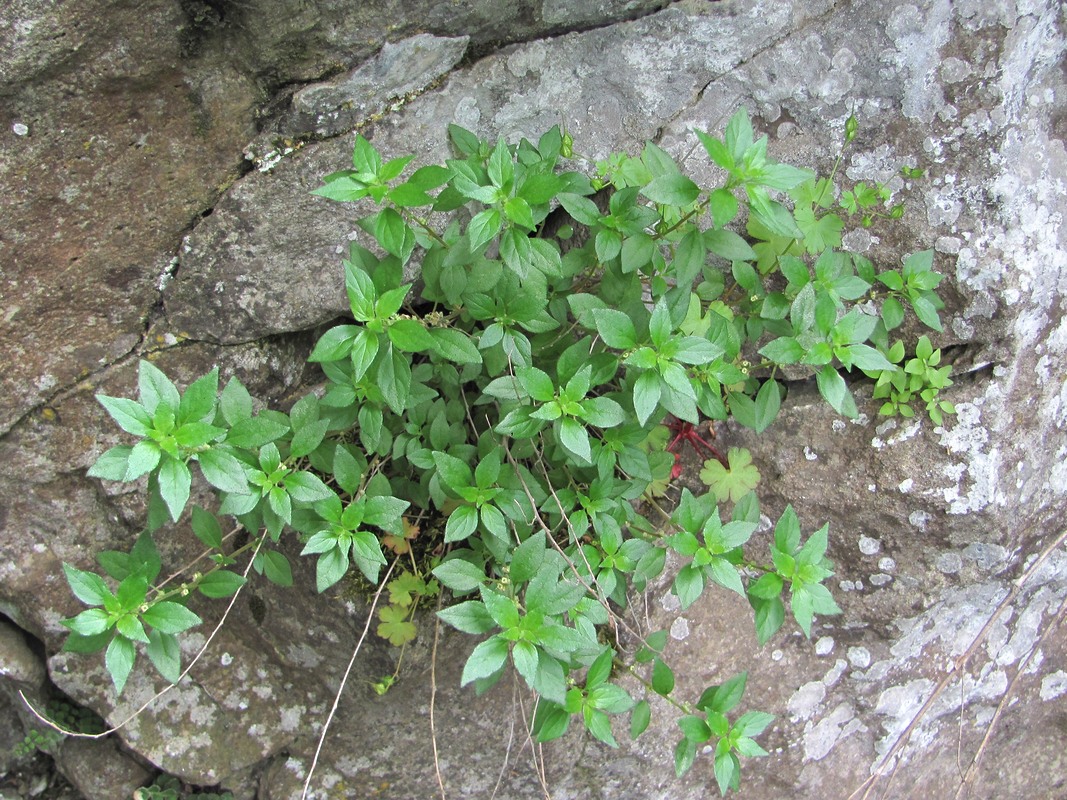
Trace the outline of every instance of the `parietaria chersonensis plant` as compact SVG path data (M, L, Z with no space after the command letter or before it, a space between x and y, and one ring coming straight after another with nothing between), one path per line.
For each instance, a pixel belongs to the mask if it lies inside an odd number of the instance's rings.
M756 552L758 467L747 450L718 451L697 430L704 420L733 421L762 433L774 422L783 397L782 368L814 377L819 392L838 413L855 418L858 409L844 374L873 376L882 413L914 413L909 403L918 397L936 422L953 407L936 396L949 382L925 336L902 370L904 344L888 340L910 310L923 324L940 331L933 253L915 253L889 269L839 249L845 225L901 216L884 186L835 186L839 157L829 177L772 161L743 109L731 119L722 139L696 133L723 181L707 188L694 183L665 151L650 142L638 158L619 153L593 165L574 154L571 137L555 127L534 143L488 142L457 126L449 127L457 158L405 174L412 157L384 161L371 142L357 135L351 169L331 174L314 193L334 201L372 201L378 208L359 223L380 249L353 244L344 268L352 319L326 330L309 356L326 374L325 390L307 394L288 411L253 411L252 397L234 377L221 388L217 369L180 391L149 361L140 362L139 400L98 396L116 423L137 441L105 451L88 474L111 482L148 478L148 527L128 553L104 552L97 558L111 580L65 564L70 588L90 608L64 622L71 632L65 649L86 653L104 650L106 667L120 693L141 649L168 682L181 676L179 635L202 621L187 605L192 592L217 599L238 593L247 579L234 568L242 559L276 585L291 584L290 563L276 546L284 535L297 537L316 562L317 590L326 591L355 568L372 585L390 562L389 602L379 613L379 634L401 648L417 634L411 619L420 601L448 591L439 619L477 638L461 679L484 693L512 666L538 698L531 733L538 742L556 739L575 723L614 748L620 715L635 738L649 725L653 692L678 711L677 775L683 775L708 746L720 792L739 787L740 758L767 755L756 739L774 719L760 710L740 713L745 673L686 698L676 692L666 631L640 632L625 617L628 600L661 574L669 550L684 562L671 584L683 610L697 602L710 583L748 598L761 644L769 640L790 616L807 636L816 616L840 613L828 589L827 525L807 534L791 506L778 519L761 558ZM214 552L211 563L180 581L157 585L161 564L152 536L184 516L195 467L220 497L216 510L191 509L192 530ZM708 491L672 490L686 441L708 458L699 474ZM228 549L218 517L231 517L250 535L245 545ZM405 283L404 269L418 251L420 280ZM855 117L848 119L842 152L857 133ZM399 677L396 672L373 686L381 694Z

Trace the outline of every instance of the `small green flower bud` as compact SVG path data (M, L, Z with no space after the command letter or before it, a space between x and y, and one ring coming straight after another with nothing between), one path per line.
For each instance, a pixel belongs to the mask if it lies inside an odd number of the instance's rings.
M565 132L562 138L560 153L564 158L569 158L573 157L573 139L569 132Z
M850 142L855 138L858 128L858 120L853 113L847 120L845 129L846 133L846 143Z

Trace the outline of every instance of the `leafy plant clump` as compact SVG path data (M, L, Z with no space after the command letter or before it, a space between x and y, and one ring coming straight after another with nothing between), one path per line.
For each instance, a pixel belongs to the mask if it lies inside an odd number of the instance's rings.
M181 391L151 362L141 361L138 400L98 396L111 417L137 441L104 452L89 475L118 482L148 478L148 527L129 553L103 552L98 559L111 579L66 565L71 590L90 607L68 621L68 650L105 653L106 667L120 693L141 648L168 682L182 674L178 636L201 621L186 605L192 592L214 598L232 596L246 581L234 566L251 555L253 569L282 586L293 581L281 538L297 537L316 564L317 589L325 592L355 567L368 582L377 583L390 550L397 573L377 632L400 647L417 635L411 618L419 601L446 589L455 601L438 612L441 620L477 638L461 680L484 693L512 667L538 698L531 732L537 741L553 740L577 723L607 745L617 746L615 718L627 715L632 738L649 725L652 695L662 695L680 716L675 768L682 775L708 747L720 791L739 787L740 758L767 754L755 740L774 719L760 710L737 714L747 679L744 673L694 693L677 688L665 631L644 632L626 618L628 601L662 574L669 551L682 563L671 583L683 609L696 603L711 584L749 601L761 644L783 625L788 611L807 636L817 616L840 613L824 581L832 575L826 525L806 535L792 506L780 515L768 540L757 543L759 471L747 450L722 455L698 431L703 422L732 420L762 433L773 423L786 390L781 374L813 376L821 395L841 414L858 415L845 373L878 375L880 394L902 412L906 393L946 385L926 344L906 367L904 384L896 379L903 356L888 340L910 307L921 322L940 329L931 252L909 256L900 272L838 249L846 222L900 217L902 205L882 212L889 190L859 185L839 194L834 179L773 161L741 110L720 138L696 134L721 177L715 186L699 186L658 146L591 164L574 155L571 137L555 128L535 142L488 142L457 126L449 127L456 158L406 173L412 157L385 160L364 137L356 137L352 168L327 176L317 196L376 204L360 224L379 249L353 244L344 268L351 317L323 333L310 357L327 376L325 390L304 396L288 411L253 411L252 397L234 377L221 388L217 369ZM214 555L199 571L159 584L161 565L152 537L185 513L194 469L218 492L218 508L191 510L192 529ZM686 440L708 457L699 479L663 502L683 471L676 452ZM232 517L250 536L239 548L224 538L218 516ZM406 268L417 261L420 279L405 281ZM846 128L846 146L857 133L854 117ZM397 675L374 685L383 693Z

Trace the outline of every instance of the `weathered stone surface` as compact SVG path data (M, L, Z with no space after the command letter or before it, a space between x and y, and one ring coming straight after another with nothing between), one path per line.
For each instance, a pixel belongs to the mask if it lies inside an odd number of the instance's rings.
M768 438L724 428L723 442L750 447L761 470L764 510L773 519L792 502L809 532L828 519L843 617L821 620L810 643L788 630L762 650L738 619L749 613L741 599L716 595L677 618L665 585L654 588L638 609L644 625L669 627L683 694L748 668L750 704L779 714L766 742L772 758L746 765L744 797L844 796L865 782L914 722L891 792L939 798L956 794L958 736L969 759L1004 703L970 797L1011 798L1062 794L1067 656L1062 635L1044 638L1067 593L1062 547L1011 596L1015 583L1064 524L1067 385L1064 381L1067 243L1062 225L1065 155L1064 10L1053 0L1024 4L928 1L849 5L745 2L683 3L643 20L516 45L477 59L365 131L388 156L415 151L421 163L441 160L448 121L512 140L564 121L582 151L595 158L655 136L694 173L707 168L689 128L718 129L740 104L752 109L776 157L829 169L846 116L855 108L862 128L840 167L851 180L890 179L904 162L925 167L930 177L897 188L910 210L901 233L877 226L848 240L882 262L931 246L952 283L942 345L957 345L956 415L943 425L878 420L874 403L857 424L834 418L800 379L792 384L782 419ZM325 174L347 165L348 137L298 148L270 172L253 172L229 189L268 86L351 71L383 45L419 33L470 37L477 57L491 41L526 39L571 25L594 26L646 11L655 4L567 4L429 4L402 18L380 4L252 2L225 6L87 2L54 8L16 1L0 21L0 170L6 227L0 234L0 387L0 550L0 610L55 651L62 638L58 619L79 609L63 584L61 561L87 567L95 551L127 545L143 513L138 488L104 486L83 476L96 454L120 439L91 394L129 394L135 370L125 354L159 346L161 363L184 383L218 363L268 402L282 405L301 381L306 342L275 341L240 347L175 346L178 334L225 344L306 329L345 311L338 260L354 230L355 210L307 196ZM189 680L120 735L151 762L197 783L259 784L260 798L298 797L325 714L366 611L315 596L304 573L301 588L284 592L256 582ZM317 796L431 796L437 791L428 728L430 630L424 628L397 687L379 699L366 684L392 671L394 653L372 636L360 658L315 775ZM502 773L500 797L541 797L529 746L506 684L479 700L456 686L469 638L444 633L437 651L435 718L442 778L450 795L489 796ZM546 784L554 797L696 798L715 790L707 757L680 783L669 765L677 728L663 702L651 729L638 743L611 752L575 733L548 749ZM118 704L98 660L52 655L52 680L114 721L159 683L139 668ZM194 539L179 532L160 542L169 565L197 556ZM1003 609L965 664L948 673L1003 602ZM177 250L180 234L208 207L214 209ZM166 314L154 328L153 305L162 298Z
M446 128L453 121L486 136L534 137L563 120L589 157L597 158L619 149L637 149L691 103L709 82L775 41L817 8L774 4L741 20L724 14L692 17L674 9L635 22L505 49L453 74L442 87L407 104L402 114L386 117L369 133L386 158L416 152L419 163L439 163L449 156ZM346 240L361 236L353 222L359 215L350 207L306 195L323 177L350 164L351 141L347 137L305 147L270 172L251 175L239 183L184 243L178 274L164 295L168 318L181 334L224 343L245 341L267 334L302 329L327 321L348 309L338 264Z
M448 72L462 58L470 37L437 37L423 33L397 43L387 43L375 57L344 76L331 82L311 85L299 90L293 97L293 109L319 137L333 136L350 129L360 122L385 111L390 100L423 90L435 80ZM294 126L297 132L303 130L297 121Z
M64 774L87 800L113 800L117 797L131 797L134 791L150 781L152 773L141 764L119 749L114 740L110 739L99 740L68 738L60 746L56 755L56 760Z
M39 655L33 652L26 641L24 631L0 619L0 678L23 689L34 691L43 688L47 677L44 665Z

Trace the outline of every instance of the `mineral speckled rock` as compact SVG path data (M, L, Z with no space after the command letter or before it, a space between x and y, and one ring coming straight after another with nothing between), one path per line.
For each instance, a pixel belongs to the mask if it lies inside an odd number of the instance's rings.
M421 34L470 38L471 57L429 89L363 130L388 157L414 152L421 164L445 159L448 122L512 142L563 122L581 152L595 158L655 138L699 179L713 174L690 129L720 130L737 106L749 107L775 158L828 171L852 110L861 126L839 169L844 181L887 180L909 209L900 227L877 225L850 235L847 245L886 265L911 251L934 247L949 304L937 344L953 354L956 414L937 427L925 419L884 420L857 379L860 420L837 419L797 371L777 425L759 440L731 424L719 430L724 444L750 447L762 476L763 540L787 502L794 504L807 534L828 520L840 616L819 620L809 642L790 626L761 649L745 624L747 603L722 592L680 615L666 577L636 602L643 624L671 629L669 652L683 694L749 669L748 704L777 714L763 741L772 757L745 763L743 797L846 796L900 756L891 793L951 798L959 785L958 742L967 768L993 718L999 720L967 797L1009 799L1062 795L1067 656L1062 636L1044 636L1067 594L1062 547L1016 584L1063 525L1067 484L1064 200L1065 14L1062 4L928 0L866 4L687 0L631 23L659 3L407 3L401 17L376 4L252 0L241 4L85 3L54 8L15 0L0 21L0 179L5 229L0 234L0 550L0 607L10 620L45 643L52 680L112 721L161 683L140 665L125 699L116 702L100 662L60 653L61 619L80 607L64 586L62 561L86 568L99 550L128 546L144 516L140 487L104 485L83 475L98 453L122 439L91 396L132 392L136 358L151 351L182 385L218 364L269 404L284 405L303 379L307 342L305 331L346 311L339 265L361 211L307 194L351 158L349 136L298 147L271 170L240 176L246 144L284 120L258 117L289 106L296 85L361 74L376 52ZM299 797L327 709L367 610L360 603L316 596L303 563L300 588L283 592L257 581L185 684L118 735L139 757L200 784L228 783L242 800ZM313 797L435 796L429 717L431 628L426 618L397 685L381 698L367 684L393 671L395 652L373 637L357 664L313 781ZM478 700L457 684L471 638L445 631L437 651L435 720L442 778L450 797L496 795L523 800L543 795L510 682ZM545 749L545 780L553 798L695 799L716 790L707 755L679 782L670 764L677 728L666 702L651 697L655 715L648 734L614 752L575 731ZM197 541L182 528L160 542L168 565L197 555ZM904 163L927 171L918 182L894 177Z
M299 90L293 97L293 109L318 136L333 136L352 128L355 124L382 113L390 101L424 89L451 69L462 58L470 37L439 37L423 34L395 43L386 43L376 57L358 67L345 76L327 83L315 84Z

